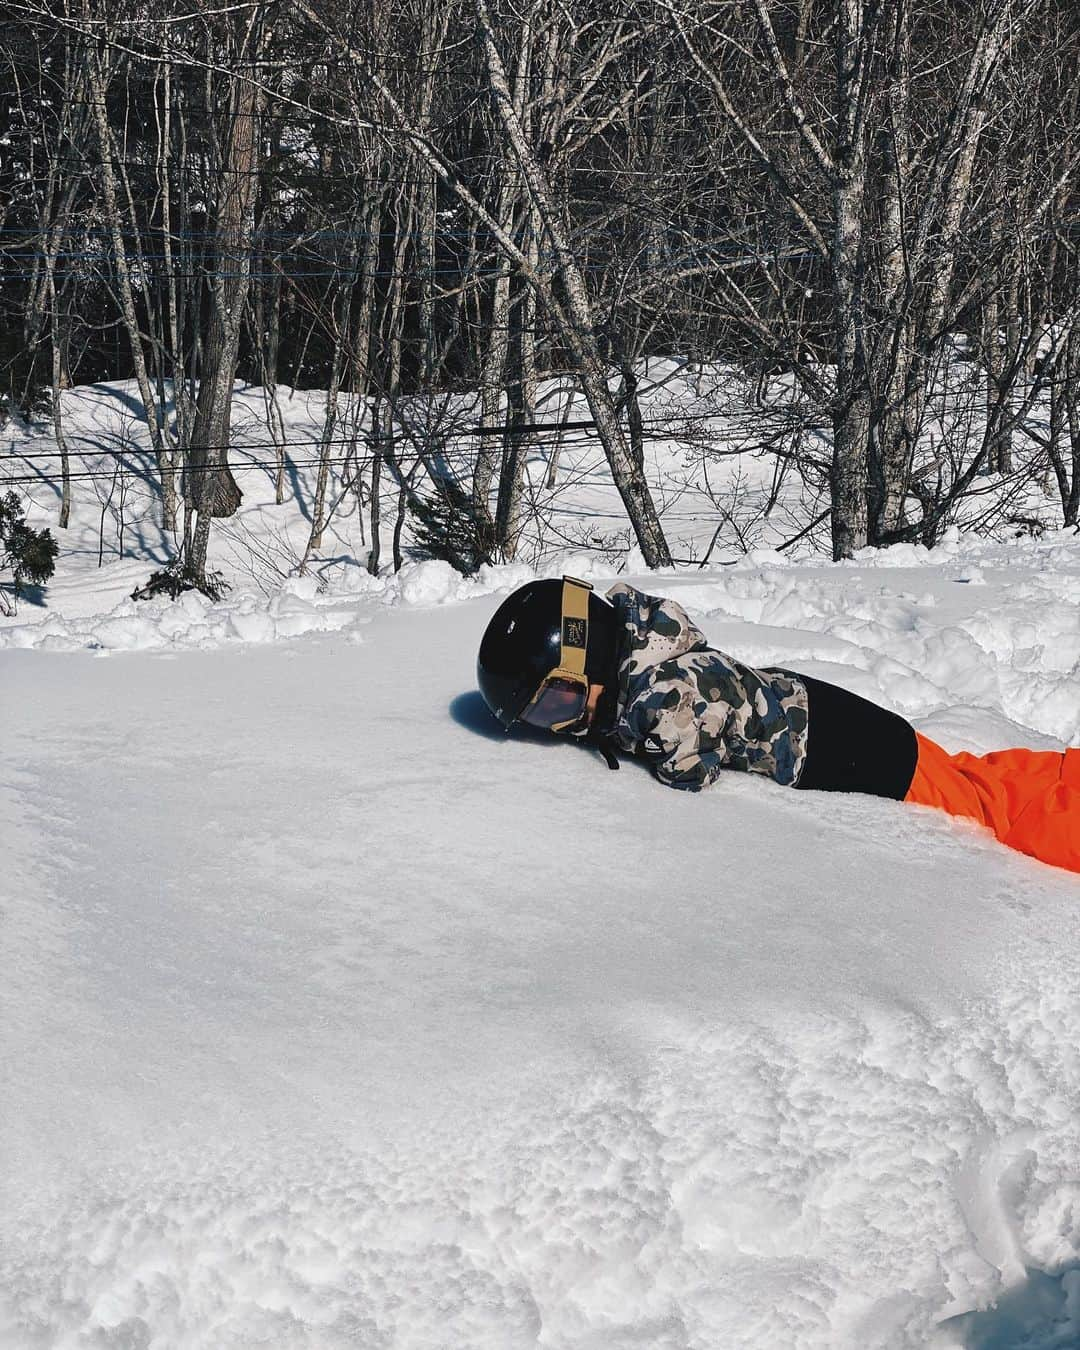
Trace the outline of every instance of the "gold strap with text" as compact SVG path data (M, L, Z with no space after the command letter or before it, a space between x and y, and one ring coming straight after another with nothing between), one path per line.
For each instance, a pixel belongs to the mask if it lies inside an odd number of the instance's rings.
M562 669L584 677L587 648L589 595L592 589L590 584L564 575L561 600L562 614L561 653L560 665Z

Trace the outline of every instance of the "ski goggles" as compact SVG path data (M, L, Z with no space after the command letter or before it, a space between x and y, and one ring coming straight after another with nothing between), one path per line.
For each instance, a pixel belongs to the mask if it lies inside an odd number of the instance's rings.
M564 575L561 596L560 664L546 676L536 693L520 715L520 719L529 725L554 732L566 731L578 723L586 711L589 689L585 668L588 639L588 613L591 584Z

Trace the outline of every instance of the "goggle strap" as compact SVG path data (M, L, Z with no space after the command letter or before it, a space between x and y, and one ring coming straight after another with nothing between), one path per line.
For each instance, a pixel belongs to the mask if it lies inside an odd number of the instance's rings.
M561 602L561 615L562 621L560 666L565 671L584 677L588 642L588 620L589 598L592 588L590 584L564 575Z

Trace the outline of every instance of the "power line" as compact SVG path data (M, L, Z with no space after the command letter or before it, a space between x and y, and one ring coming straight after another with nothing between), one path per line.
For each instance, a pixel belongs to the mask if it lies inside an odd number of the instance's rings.
M267 155L263 164L257 169L235 169L199 164L197 169L209 177L231 176L264 178L276 175L287 183L297 178L308 179L325 184L328 171L316 168L299 169L288 155ZM570 179L579 176L603 175L610 178L686 179L700 181L703 169L658 166L655 170L635 170L605 165L576 165L567 167L560 172ZM435 184L442 192L450 191L434 169L424 176L370 174L359 168L338 164L333 168L347 187L367 183L410 186ZM462 168L470 163L479 166L476 177L482 180L494 161L494 153L449 159L447 166L455 176L460 177ZM142 156L112 156L112 165L158 172L159 166L154 155ZM84 176L100 173L101 163L96 161L91 168L71 169L69 173ZM291 152L295 154L309 153L306 149Z
M354 438L338 438L325 442L325 445L376 446L380 441L394 448L394 455L400 449L417 450L418 442L423 444L424 452L435 458L446 453L444 448L403 433L386 437L362 433ZM155 468L151 451L138 449L118 450L103 448L92 450L78 450L68 447L68 458L90 461L102 458L120 461L142 455L148 457L145 466L148 470ZM511 435L529 435L532 446L583 446L591 443L591 438L573 440L562 436L540 436L530 432L517 432L510 430ZM310 440L281 442L279 446L268 443L253 447L229 446L235 456L244 456L249 449L288 449L302 446L309 449L320 444L314 436ZM301 467L326 463L345 463L353 461L353 454L341 457L317 455L309 458L285 457L292 466ZM27 462L43 456L54 462L61 457L61 450L55 450L25 453L6 453L0 456L0 461ZM230 468L276 466L278 461L243 459L237 458L231 462ZM203 471L204 466L176 464L171 467L176 469L189 468L193 471ZM222 447L188 447L188 451L208 451ZM374 458L383 453L372 447L367 457ZM208 468L221 468L220 464ZM666 439L659 436L649 439ZM463 452L456 452L462 458Z
M153 273L172 277L221 276L273 276L290 277L339 276L350 281L365 277L413 276L419 279L433 275L496 275L506 270L506 263L491 267L468 267L463 263L453 266L365 269L357 265L326 267L315 271L305 268L277 269L263 273L223 272L209 265L197 271L184 271L174 268L152 268ZM702 265L712 262L737 260L770 262L797 260L818 255L810 252L791 252L779 255L748 252L735 255L673 257L662 262L638 266L635 270L644 274L667 273L680 267ZM56 254L58 262L117 263L121 261L117 254ZM134 251L123 260L133 269L148 263L168 262L167 255L147 254ZM36 274L32 268L3 268L5 254L0 250L0 277L16 278ZM250 258L266 259L259 249L225 254L227 260ZM606 270L618 261L613 257L608 262L577 265L580 271ZM39 261L47 261L49 254L42 252L19 258L24 262L32 257ZM538 260L542 264L556 262L556 256L540 254ZM312 259L324 263L326 259Z
M261 280L276 278L305 279L331 277L354 283L364 278L410 277L419 280L441 276L469 278L503 275L509 263L503 261L487 266L467 265L463 262L447 266L367 269L359 265L307 268L274 267L264 271L226 271L208 264L196 270L146 265L169 262L166 254L148 254L135 251L123 260L131 271L145 271L155 279L238 279ZM639 275L670 275L686 268L701 268L713 265L729 267L757 263L771 264L820 258L814 250L791 250L780 253L706 251L701 254L688 253L653 263L638 262L631 269ZM12 255L0 251L0 280L27 280L39 275L38 267L5 267L5 259L48 261L50 255L46 250ZM66 262L96 264L118 264L121 260L115 253L55 254ZM582 273L602 273L626 263L624 259L614 255L601 263L577 263L577 270ZM217 255L232 260L247 258L266 260L265 250L231 250ZM542 268L559 262L555 252L545 250L538 253L537 262ZM76 275L79 269L74 268L60 276Z
M156 280L169 279L233 279L264 280L280 278L299 279L337 278L342 281L356 282L365 277L383 279L398 277L412 277L419 280L425 276L460 276L464 277L497 276L505 270L501 267L464 269L455 267L432 268L423 273L413 269L380 269L371 271L335 269L304 270L225 271L210 267L196 271L189 271L170 268L145 268L141 265L144 260L136 255L127 260L131 272L144 272ZM0 280L27 280L41 274L32 268L6 269L0 267ZM596 264L579 270L588 271L605 270L607 265ZM60 274L59 279L76 274L69 272ZM99 258L95 261L111 261Z
M350 239L399 238L403 231L390 229L373 231L325 229L315 225L300 229L288 230L266 230L257 226L253 233L259 238L310 239L314 240L343 238ZM158 235L180 240L187 239L216 239L219 232L212 230L166 230L161 226L148 224L137 229L126 227L118 231L121 237L139 239ZM438 230L433 232L433 238L467 238L484 236L496 237L487 227L478 227L474 230ZM15 226L0 227L0 236L7 234L29 238L52 231L50 226L34 229ZM76 228L71 233L107 241L113 237L113 229L103 226ZM421 232L413 229L410 234Z
M183 447L189 453L231 450L235 456L244 456L251 450L304 448L309 450L321 444L328 446L370 447L370 458L383 453L377 450L379 442L394 447L394 451L423 448L423 452L434 457L445 454L448 443L474 435L472 431L446 434L435 440L427 440L421 435L407 431L388 434L361 432L349 437L336 437L323 442L316 436L305 439L244 445ZM487 431L483 434L528 435L533 446L582 446L590 443L593 438L575 439L565 436L558 425L530 424L546 433L510 427ZM100 447L81 449L68 447L67 457L87 461L103 458L121 461L145 455L147 470L155 468L152 450L143 448L115 449ZM27 463L42 456L52 462L62 457L62 451L55 449L0 454L0 461ZM286 457L289 463L297 467L339 462L352 462L353 454L341 457L316 455L309 458ZM276 466L277 461L236 458L231 467ZM582 423L574 430L573 437L579 437L587 424ZM202 471L202 466L189 466L194 471ZM178 463L172 466L178 469L186 466ZM174 454L183 448L175 447Z
M127 260L131 272L143 272L154 280L185 279L223 280L230 279L257 281L286 278L294 280L335 278L341 281L356 283L364 278L383 279L406 277L419 281L427 277L457 277L468 279L503 275L506 269L501 266L481 268L442 267L418 271L414 268L347 271L343 269L243 271L225 271L210 267L196 271L161 268L144 268L137 256ZM672 276L684 268L699 268L707 266L709 260L691 259L636 269L638 276ZM0 268L0 281L29 280L41 275L35 268L9 269ZM614 259L605 263L579 265L577 270L585 274L606 272L619 265ZM757 259L751 257L741 260L746 266L755 261L775 262L775 256ZM786 255L781 260L813 257L817 254ZM78 273L74 272L59 273L59 281Z
M421 237L425 240L468 240L499 237L491 229L479 225L474 229L438 229L428 232L418 227L405 231L393 229L373 230L347 230L310 226L288 230L268 230L256 225L251 234L254 239L275 239L296 240L313 245L325 240L367 240L381 238ZM117 232L122 238L138 240L159 237L177 240L216 240L220 231L170 229L149 223L139 228L123 227ZM687 245L726 247L738 253L753 252L756 256L761 250L749 250L730 234L715 236L695 236L683 227L662 226L648 234L651 239L656 234L680 237ZM39 228L12 226L0 227L0 236L12 235L28 241L52 232L54 227L47 225ZM70 232L84 238L99 239L108 245L114 233L110 226L75 227ZM603 227L582 226L581 232L591 237L622 234L626 227L613 223ZM8 252L6 256L45 256L46 250L25 249ZM527 242L528 233L506 230L507 234ZM70 233L66 229L59 232L61 238ZM248 251L229 250L239 255Z
M224 450L243 455L251 450L274 450L318 444L354 446L361 442L384 441L393 443L422 441L437 453L441 445L465 439L502 435L529 435L535 443L567 444L565 431L577 433L596 429L595 419L572 419L567 421L482 425L425 433L422 428L402 428L388 435L359 429L355 434L322 439L317 432L303 439L238 443L234 442L185 447L170 447L170 453L185 449L206 452ZM648 434L648 439L661 440L677 438L681 427L672 425L711 421L720 415L712 411L642 419L642 428L657 427L663 430ZM118 457L140 454L153 455L153 450L137 448L118 450L97 446L85 449L68 448L68 456L89 459L100 456ZM57 447L46 450L11 451L0 454L0 460L28 460L39 455L54 459L62 453Z
M158 16L127 19L121 17L69 19L10 0L13 9L18 10L28 28L45 28L52 35L59 26L84 38L100 39L111 45L109 33L99 34L93 29L133 27L139 37L157 25L170 25L204 19L246 8L257 8L261 0L244 5L233 5L203 12L195 11L183 16ZM446 63L424 67L402 56L401 48L374 48L366 44L352 50L376 68L391 66L422 75L447 72ZM199 62L201 58L189 48L157 42L140 50L120 46L120 50L140 60ZM295 69L298 59L286 61L264 58L232 59L227 69L217 71L220 75L243 69ZM326 34L316 32L306 52L318 66L333 65L329 58L315 54L326 51ZM450 57L468 44L466 39L442 45L433 55ZM17 32L5 39L4 46L12 46L22 36ZM274 98L276 91L265 89L266 96Z
M150 462L143 466L130 466L120 463L111 469L76 470L67 474L67 481L88 480L111 480L119 476L150 479L153 466ZM387 462L389 457L370 454L363 456L315 457L304 459L286 458L285 469L330 466L344 466L356 464L358 468L373 463L377 457ZM231 472L255 469L276 471L279 467L278 460L248 461L227 464L175 465L175 470L182 474L212 473L227 470ZM53 483L56 474L35 473L22 475L3 475L0 480L4 485ZM567 442L552 442L551 444L565 447ZM535 448L543 448L542 443ZM396 452L394 458L400 458Z
M276 460L235 459L229 464L173 464L173 470L182 473L216 472L225 469L240 471L251 469L289 469L326 466L366 465L378 458L391 459L371 446L381 440L394 446L392 458L413 454L422 455L416 442L422 438L406 431L385 437L366 433L329 440L325 445L367 446L365 455L285 457L283 463ZM599 441L594 437L579 438L584 430L596 428L592 420L557 424L531 423L520 426L477 427L442 437L443 441L459 440L467 436L496 435L528 436L530 449L580 449ZM111 457L119 462L113 469L77 470L67 475L68 480L108 480L120 475L143 478L151 476L155 469L151 450L68 449L67 456L83 461ZM58 475L59 448L35 453L49 458L51 472L40 471L23 475L2 475L5 484L51 483ZM319 443L313 438L302 441L265 442L254 445L190 447L202 451L230 449L239 457L251 449L285 449ZM678 431L669 428L661 432L645 432L643 439L652 442L677 438ZM0 460L29 462L35 452L24 453L11 452L0 456ZM123 460L140 454L147 456L147 462L141 466L125 465ZM429 443L425 446L426 452L438 458L447 447ZM658 420L646 425L660 425Z

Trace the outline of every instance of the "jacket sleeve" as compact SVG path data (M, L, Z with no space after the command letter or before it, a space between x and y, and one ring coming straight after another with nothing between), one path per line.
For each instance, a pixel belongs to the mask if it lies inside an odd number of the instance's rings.
M673 685L669 687L657 686L634 709L635 732L641 752L659 781L679 789L697 791L715 782L724 768L727 756L722 724L715 708L683 686Z
M723 751L711 748L705 749L698 744L698 736L692 735L681 742L670 752L651 760L653 771L658 780L667 785L684 790L698 791L714 783L723 771L725 761Z
M615 583L607 593L608 600L622 600L628 612L632 615L631 630L635 636L632 651L636 666L645 666L707 648L705 636L676 601L643 593L625 583Z

